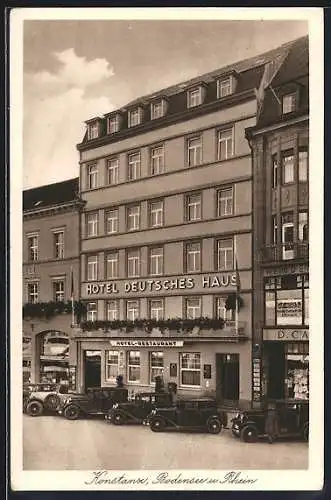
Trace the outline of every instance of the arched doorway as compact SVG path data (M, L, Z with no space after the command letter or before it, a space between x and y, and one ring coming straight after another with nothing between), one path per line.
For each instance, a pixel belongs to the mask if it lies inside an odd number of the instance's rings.
M43 382L64 383L68 383L69 377L69 337L65 332L53 330L43 331L38 335L40 368L40 381Z

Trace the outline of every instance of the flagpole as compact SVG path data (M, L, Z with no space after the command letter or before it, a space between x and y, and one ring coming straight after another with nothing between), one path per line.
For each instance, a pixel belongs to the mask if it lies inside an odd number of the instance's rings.
M240 288L241 290L239 271L238 267L237 250L235 245L235 260L236 280L236 292L235 297L236 301L235 308L235 330L236 336L238 336L239 330L239 302Z
M73 273L73 268L71 265L71 300L72 318L72 326L74 326L75 322L74 304L74 290Z

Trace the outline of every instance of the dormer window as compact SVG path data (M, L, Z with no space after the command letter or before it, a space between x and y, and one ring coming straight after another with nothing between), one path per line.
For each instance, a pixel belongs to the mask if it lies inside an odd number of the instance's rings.
M203 100L203 90L202 86L200 86L195 88L188 91L187 94L187 107L190 108L198 106L202 104Z
M120 127L120 117L117 113L117 115L108 117L107 120L107 134L112 134L118 132Z
M128 125L129 127L133 127L138 125L142 123L142 108L140 107L136 108L131 111L129 111L128 121Z
M285 94L282 98L282 112L283 114L287 114L292 112L296 110L296 108L297 96L295 92L287 94Z
M232 94L234 91L234 83L233 78L232 76L228 76L228 77L217 80L217 99L222 98Z
M88 139L89 140L95 139L99 137L99 122L97 121L93 121L95 122L92 122L87 125Z
M162 100L151 103L151 118L152 120L160 118L164 116L166 111L166 102L163 98Z

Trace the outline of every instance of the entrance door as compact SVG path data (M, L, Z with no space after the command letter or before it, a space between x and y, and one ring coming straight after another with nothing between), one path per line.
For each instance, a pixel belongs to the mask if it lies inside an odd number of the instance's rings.
M85 392L88 388L95 387L101 387L101 351L84 351L84 363L85 385Z
M239 401L239 354L216 354L216 368L217 372L216 381L216 391L217 397L220 401L224 402L229 401Z
M268 369L267 392L267 397L271 399L284 399L284 383L285 363L284 344L281 342L270 342L266 344L268 360Z

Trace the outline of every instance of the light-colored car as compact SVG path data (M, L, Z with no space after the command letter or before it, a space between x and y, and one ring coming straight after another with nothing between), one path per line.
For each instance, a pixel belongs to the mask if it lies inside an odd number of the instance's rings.
M29 416L39 416L46 412L57 412L62 400L68 393L68 388L66 385L58 384L37 384L34 386L31 384L29 394L25 397L23 409Z

